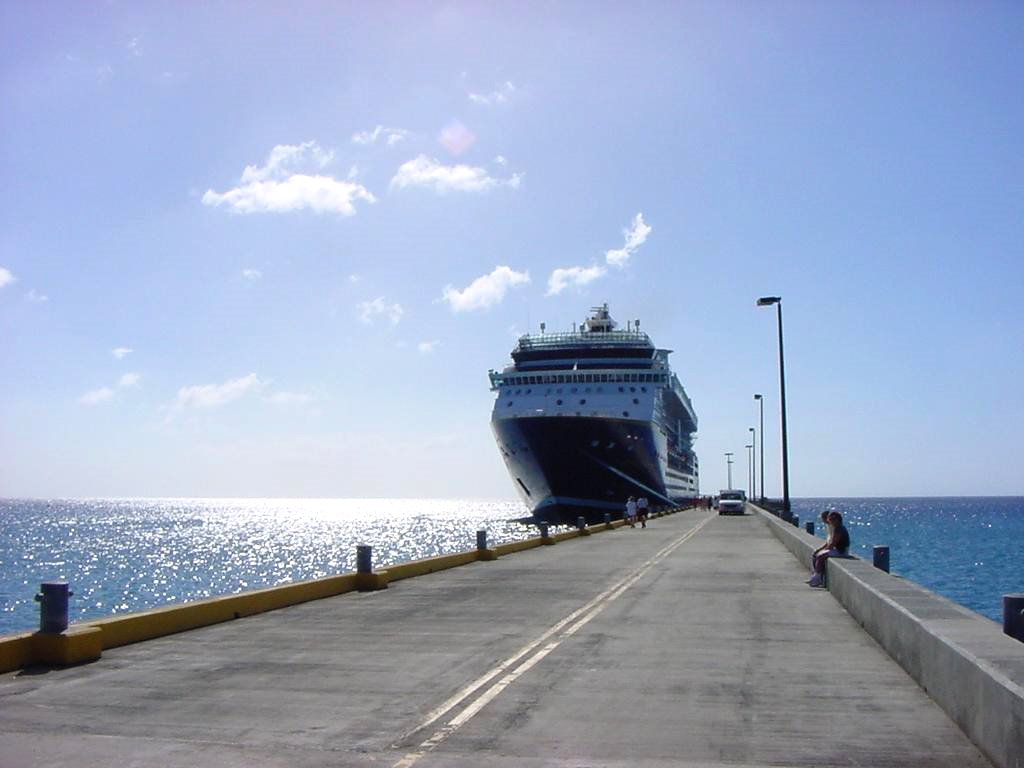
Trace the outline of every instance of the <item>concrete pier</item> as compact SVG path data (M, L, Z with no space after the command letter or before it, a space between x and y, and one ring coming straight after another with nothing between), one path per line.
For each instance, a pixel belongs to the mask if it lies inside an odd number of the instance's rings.
M0 678L0 766L423 766L850 766L990 766L960 729L827 592L806 587L807 570L789 553L761 516L726 517L692 511L652 520L647 527L592 535L394 583L385 591L351 593L106 651L96 663L61 669L32 669Z

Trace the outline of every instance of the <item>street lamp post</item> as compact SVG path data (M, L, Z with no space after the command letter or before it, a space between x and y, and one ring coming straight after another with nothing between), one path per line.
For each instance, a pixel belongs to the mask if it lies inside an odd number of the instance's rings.
M791 520L791 512L789 490L788 457L787 426L784 363L783 333L781 297L775 296L762 297L757 300L757 306L767 306L776 305L777 311L779 350L780 391L781 409L782 464L783 499L783 519L787 521Z
M757 464L756 460L755 447L757 443L757 433L755 427L751 427L747 430L751 433L751 465L749 498L753 500L756 490ZM762 471L763 474L763 466Z
M753 482L753 444L749 444L744 446L747 450L748 456L748 498L752 498L753 494L752 488Z
M727 476L728 480L727 484L727 488L730 489L732 488L731 472L731 467L733 462L732 458L733 454L732 452L727 452L723 455L725 455L727 459Z
M759 402L760 410L760 466L761 470L760 485L760 499L763 501L765 497L764 488L764 477L765 473L764 456L764 421L763 398L761 394L755 394L754 399Z

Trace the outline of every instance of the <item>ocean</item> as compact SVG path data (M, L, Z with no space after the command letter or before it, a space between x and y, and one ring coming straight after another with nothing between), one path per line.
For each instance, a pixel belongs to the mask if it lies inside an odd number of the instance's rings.
M150 499L34 500L0 499L0 635L38 627L38 607L33 598L42 580L69 580L73 592L71 618L77 621L233 593L354 570L356 544L373 545L375 566L474 548L476 530L486 527L490 543L501 543L534 536L534 530L513 521L526 513L519 502L424 499ZM853 553L870 559L872 544L890 545L892 570L999 622L1002 594L1024 591L1021 544L1024 539L1024 498L794 499L793 510L803 520L816 519L821 509L832 506L843 512L851 533Z

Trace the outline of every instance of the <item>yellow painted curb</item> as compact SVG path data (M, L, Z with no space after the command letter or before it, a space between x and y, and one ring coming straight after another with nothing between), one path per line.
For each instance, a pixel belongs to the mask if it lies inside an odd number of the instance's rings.
M0 673L20 669L35 663L72 664L99 658L103 650L228 621L314 600L336 596L357 590L366 591L385 589L390 582L427 574L483 560L494 560L500 556L622 527L626 521L617 520L580 530L574 529L558 534L510 542L482 551L474 550L401 563L369 574L349 573L186 603L169 605L137 613L111 616L74 625L61 635L46 635L30 632L0 637ZM672 514L680 510L672 510L662 514Z
M478 561L477 550L469 551L411 561L395 565L388 566L388 571L392 582L407 578L424 575Z
M85 625L75 625L60 633L37 633L32 637L33 661L37 663L65 666L92 661L101 658L103 647L101 629Z
M368 573L356 573L356 587L359 592L376 591L387 589L390 579L390 572L387 570L381 570Z
M29 665L33 662L33 650L32 641L33 633L21 633L0 638L0 672L6 672L19 669Z
M543 543L540 537L533 537L535 538L512 542L496 546L495 550L499 556L523 551L541 546Z
M88 626L99 627L103 632L103 648L107 649L256 614L300 603L346 593L356 589L356 574L350 573L316 580L301 582L183 604L170 605L142 612L115 616L87 622Z

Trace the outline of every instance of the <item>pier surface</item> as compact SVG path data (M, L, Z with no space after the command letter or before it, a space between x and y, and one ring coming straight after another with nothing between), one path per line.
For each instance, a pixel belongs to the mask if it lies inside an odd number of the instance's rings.
M624 528L398 582L385 591L344 595L112 650L96 663L60 670L30 670L0 678L0 766L419 766L851 766L986 766L990 764L918 685L870 638L827 591L807 588L805 572L758 516L724 517L692 511L650 521L647 529Z

